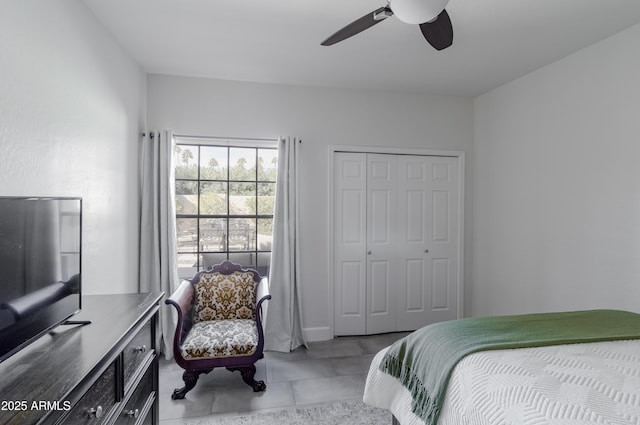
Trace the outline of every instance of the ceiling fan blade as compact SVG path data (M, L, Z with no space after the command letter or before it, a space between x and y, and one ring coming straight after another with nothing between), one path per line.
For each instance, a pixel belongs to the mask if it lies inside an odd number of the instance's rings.
M389 7L384 6L358 19L342 28L322 42L321 45L325 46L329 46L353 36L369 28L387 18L393 15L393 13Z
M426 40L437 50L442 50L452 45L453 39L453 31L450 18L446 10L443 10L434 21L419 24L421 31Z

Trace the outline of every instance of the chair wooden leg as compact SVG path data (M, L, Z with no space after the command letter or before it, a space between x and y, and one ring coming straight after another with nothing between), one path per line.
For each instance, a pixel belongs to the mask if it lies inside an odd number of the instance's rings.
M253 388L254 392L264 391L266 389L266 385L263 380L257 381L254 378L256 371L255 365L249 365L251 366L235 367L226 367L230 371L240 371L243 381L247 384Z
M198 380L200 374L205 373L205 374L209 373L212 369L201 371L194 371L186 370L183 374L183 379L185 386L181 388L175 389L171 397L173 400L180 399L184 399L186 394L195 387Z

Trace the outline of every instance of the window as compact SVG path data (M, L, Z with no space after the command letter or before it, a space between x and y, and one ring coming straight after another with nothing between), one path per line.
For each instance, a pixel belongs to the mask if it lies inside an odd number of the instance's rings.
M277 147L242 147L210 145L176 144L174 155L175 173L177 244L178 270L180 278L191 278L196 272L210 267L227 259L258 271L261 276L268 275L271 253L277 166Z

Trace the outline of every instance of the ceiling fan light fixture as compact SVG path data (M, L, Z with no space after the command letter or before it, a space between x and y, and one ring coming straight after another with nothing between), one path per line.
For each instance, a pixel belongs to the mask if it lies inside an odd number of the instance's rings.
M320 44L324 46L329 46L351 37L369 28L394 15L398 16L403 22L419 25L422 34L428 43L437 50L442 50L452 45L453 37L453 30L449 16L445 8L449 0L387 0L387 5L379 8L359 18L340 29Z
M421 24L435 20L438 16L445 8L449 0L390 0L389 5L397 18L402 21L409 24Z

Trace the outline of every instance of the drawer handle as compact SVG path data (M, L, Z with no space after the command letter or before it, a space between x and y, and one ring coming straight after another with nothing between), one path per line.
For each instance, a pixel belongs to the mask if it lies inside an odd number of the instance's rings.
M145 353L147 350L147 346L145 345L140 345L142 346L137 346L134 348L134 352L143 353Z
M125 413L125 416L136 419L138 418L140 413L139 409L134 409L136 410L130 410Z
M98 407L88 409L87 412L89 416L90 417L94 417L98 419L100 419L101 418L103 414L103 410L102 406L96 406Z

